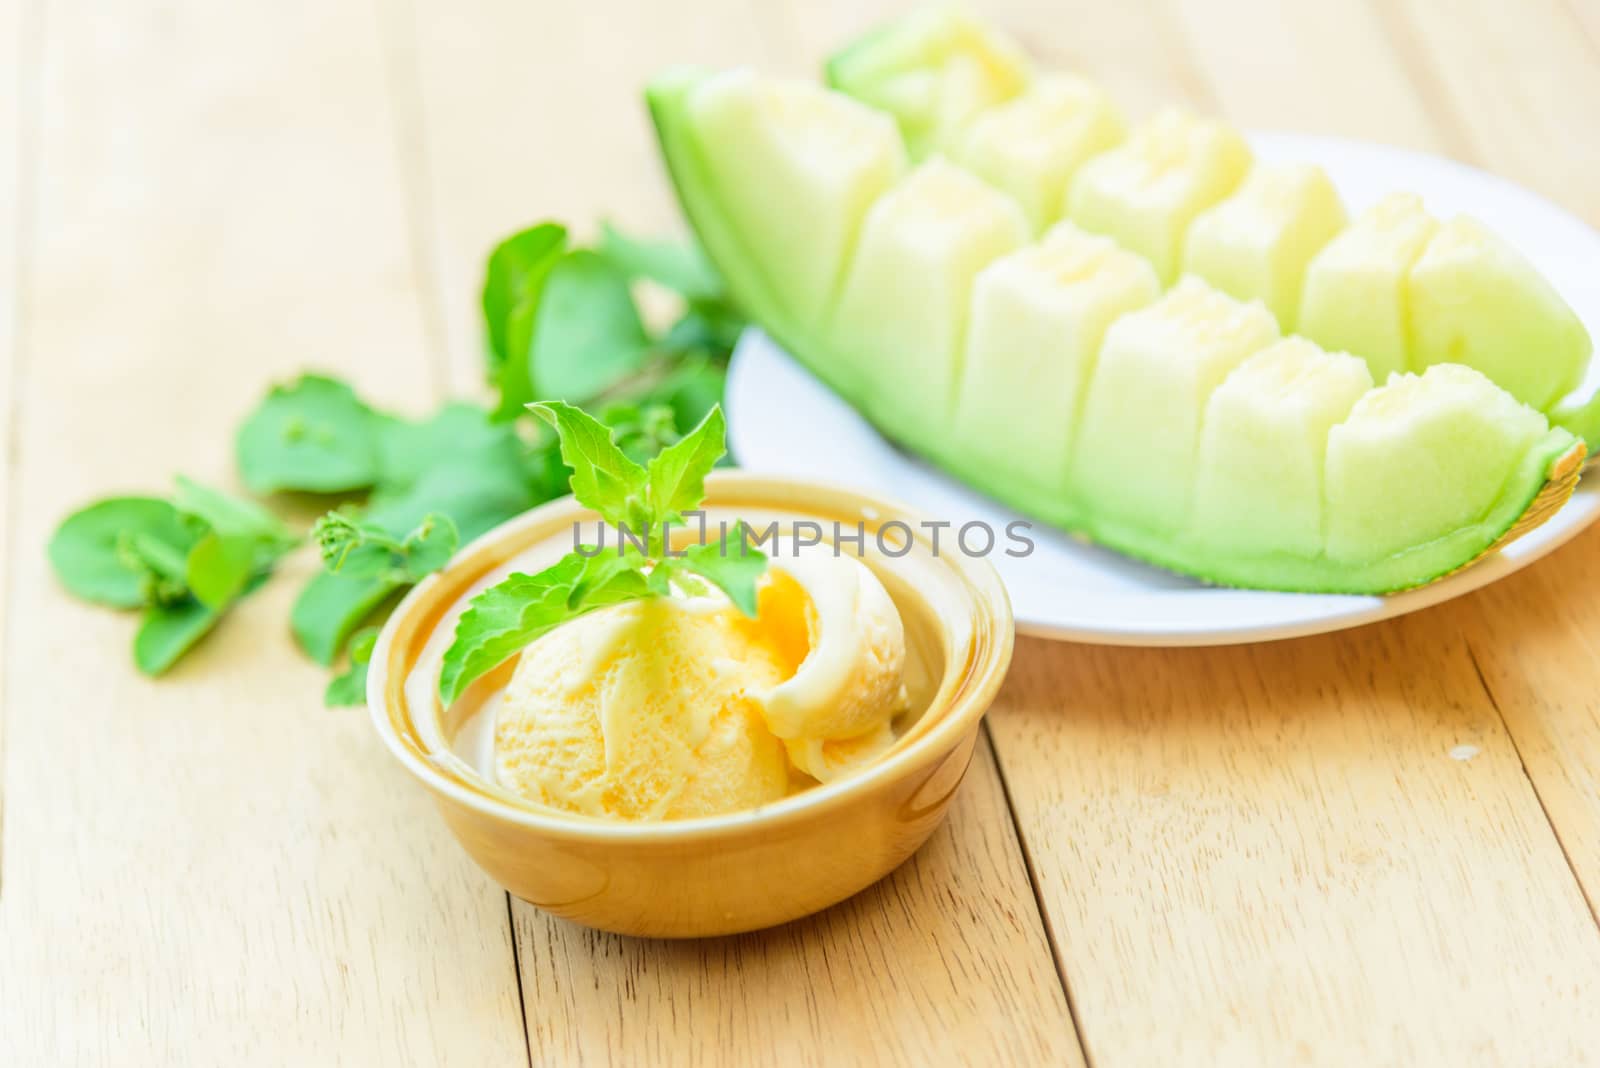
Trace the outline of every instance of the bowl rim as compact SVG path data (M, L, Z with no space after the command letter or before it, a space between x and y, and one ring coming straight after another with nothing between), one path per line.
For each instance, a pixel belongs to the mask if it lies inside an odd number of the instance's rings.
M978 614L988 605L992 637L972 659L965 679L931 727L903 748L865 770L752 809L680 820L630 821L587 818L511 804L488 793L471 790L437 768L399 735L387 703L393 639L411 613L430 601L432 591L454 567L471 562L475 548L514 539L525 528L538 527L565 513L578 521L594 514L567 495L537 506L494 527L460 549L451 564L411 589L384 623L371 655L366 695L370 719L391 755L429 790L486 816L562 839L670 845L705 836L779 827L839 808L875 788L911 774L939 758L979 724L1006 676L1014 648L1014 621L1008 593L994 566L985 558L940 553L934 558L953 570ZM914 538L924 542L923 513L893 500L834 483L725 468L707 476L707 506L728 507L716 498L762 487L779 488L786 495L830 497L885 522L898 520L912 524Z

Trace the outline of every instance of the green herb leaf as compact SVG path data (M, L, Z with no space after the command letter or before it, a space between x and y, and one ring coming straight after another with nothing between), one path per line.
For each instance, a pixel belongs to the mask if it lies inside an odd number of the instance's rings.
M453 702L472 682L557 625L595 609L649 595L641 558L592 549L593 557L573 553L537 575L516 574L475 596L458 622L453 642L444 657L439 684L440 696L446 704Z
M136 532L175 548L181 558L195 538L175 509L168 501L149 497L115 497L96 502L68 516L55 531L48 545L48 557L60 583L73 595L89 601L121 608L136 608L147 602L148 569L129 556L125 547L127 539Z
M690 301L721 301L725 290L720 278L697 244L690 242L638 239L625 234L607 222L602 224L601 253L630 278L646 278L674 290Z
M639 368L649 353L649 339L636 308L627 277L607 259L587 249L568 252L552 268L545 282L532 339L530 374L535 400L556 400L581 403L599 395L618 380Z
M705 579L724 592L745 616L754 618L757 613L757 585L768 563L767 556L749 546L744 524L740 523L729 535L726 546L711 542L690 546L686 549L683 557L671 560L674 571L687 571Z
M455 523L443 513L429 513L415 528L399 537L378 523L356 519L335 511L319 519L312 532L319 546L327 571L363 577L383 576L397 583L414 583L443 567L456 550L459 538Z
M139 670L149 676L159 676L167 670L215 626L223 613L191 597L172 604L153 604L147 607L134 640L134 661Z
M482 298L482 305L487 331L490 382L499 392L500 403L495 415L499 419L515 418L526 404L535 400L531 364L534 327L546 278L565 250L567 234L564 227L547 222L515 234L496 247L489 258Z
M275 387L239 429L235 443L237 466L246 485L254 492L302 491L321 493L353 491L369 487L379 479L376 416L345 383L323 375L308 374L288 385Z
M355 633L350 639L349 663L345 671L330 681L324 695L325 704L332 707L358 705L365 703L367 680L371 657L379 632L378 627L367 627Z
M530 410L557 430L562 458L572 470L570 481L572 492L578 502L595 511L611 525L625 525L639 531L650 521L644 503L647 478L646 470L629 458L612 442L610 429L581 410L560 401L530 405Z
M674 445L662 450L649 464L647 470L647 500L653 526L681 518L682 512L696 509L705 496L704 480L725 452L725 424L721 408L713 409L695 429Z
M126 532L118 542L118 551L128 568L141 574L142 602L146 604L173 604L188 597L187 555L201 536L192 525L186 524L178 539L170 539L165 532L134 530Z
M212 532L201 538L188 553L185 563L185 584L194 597L209 608L220 610L226 607L241 591L256 569L258 548L250 538L228 537Z
M315 661L325 666L332 665L351 633L390 596L405 585L387 576L354 576L321 572L313 577L302 590L291 609L291 630L297 643Z

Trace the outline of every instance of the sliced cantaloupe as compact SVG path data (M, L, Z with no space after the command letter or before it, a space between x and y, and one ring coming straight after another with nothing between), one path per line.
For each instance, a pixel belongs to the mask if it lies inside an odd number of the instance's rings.
M1283 332L1294 331L1305 270L1312 257L1344 227L1348 217L1338 194L1323 169L1309 164L1256 164L1236 192L1199 216L1190 228L1185 241L1184 268L1240 300L1259 299L1274 313Z
M1575 388L1583 378L1593 348L1589 335L1575 313L1525 258L1476 220L1458 215L1439 228L1409 272L1410 365L1416 371L1438 363L1460 363L1477 369L1524 403L1541 410L1549 408Z
M1273 316L1258 302L1240 303L1195 279L1186 279L1156 302L1122 317L1108 328L1084 408L1072 465L1072 495L1096 512L1150 530L1182 530L1187 522L1203 413L1212 392L1237 365L1279 337Z
M805 82L763 79L743 70L710 77L687 103L695 138L710 143L740 144L740 152L712 155L707 177L731 226L749 243L790 248L791 254L766 280L792 313L802 320L826 315L867 208L905 173L905 153L893 123L887 117L847 97ZM787 205L783 213L770 210L774 202Z
M1348 354L1327 352L1303 338L1290 337L1269 346L1240 364L1213 393L1206 408L1199 453L1193 529L1196 541L1232 552L1287 553L1313 558L1322 552L1324 540L1323 473L1329 429L1347 416L1360 397L1374 386L1365 362Z
M1376 381L1383 382L1390 373L1407 370L1408 275L1438 226L1424 209L1420 196L1397 192L1376 203L1313 257L1307 269L1296 330L1328 349L1348 351L1366 359Z
M1124 143L1085 162L1073 180L1068 198L1068 217L1084 229L1109 236L1152 262L1164 284L1172 284L1178 276L1185 234L1196 216L1232 193L1252 163L1250 151L1239 131L1222 121L1197 118L1179 111L1167 111L1136 127Z
M1103 90L1084 79L1059 75L1039 79L1022 95L979 115L953 148L952 157L1018 201L1036 231L1041 231L1061 217L1069 181L1085 160L1119 143L1126 133L1120 113Z
M849 361L883 411L905 412L908 419L946 421L952 412L961 372L963 344L973 280L983 267L1026 242L1029 229L1015 201L960 168L937 157L917 167L904 181L889 191L869 210L835 315L824 329L832 351Z
M1107 327L1120 316L1154 301L1161 291L1153 270L1145 260L1121 249L1107 238L1089 235L1065 222L1052 229L1040 243L1025 247L993 262L979 274L974 287L963 374L953 430L954 445L994 470L995 476L1036 485L1042 493L1065 497L1073 430ZM996 435L995 427L1010 424L1011 432Z
M699 238L747 312L888 434L1015 507L1167 567L1214 582L1292 590L1384 592L1430 582L1538 524L1571 494L1584 445L1468 368L1442 364L1363 395L1328 432L1319 514L1313 487L1319 436L1362 382L1353 364L1296 342L1274 347L1277 325L1263 304L1238 302L1195 279L1110 323L1095 355L1091 338L1117 301L1148 297L1152 282L1101 278L1084 236L1065 228L1027 247L1027 225L1014 199L950 163L933 160L879 196L861 218L857 196L809 195L807 226L792 225L796 198L770 190L842 188L808 176L852 173L853 137L817 136L809 154L762 150L767 171L748 170L745 179L770 195L725 196L720 181L749 163L749 138L702 125L695 98L714 78L680 70L652 87L649 98L669 169ZM1339 304L1360 319L1363 293L1403 312L1413 256L1396 255L1394 240L1368 237L1341 261L1326 249L1317 256ZM842 283L831 313L811 316L827 273L810 265L840 262ZM1594 403L1579 403L1566 416L1586 427L1600 423ZM1324 543L1314 548L1311 531L1320 522Z
M955 5L923 9L873 31L829 59L825 68L829 85L895 116L914 158L920 159L954 144L968 123L979 113L1022 93L1030 81L1030 65L1021 50L1011 41Z

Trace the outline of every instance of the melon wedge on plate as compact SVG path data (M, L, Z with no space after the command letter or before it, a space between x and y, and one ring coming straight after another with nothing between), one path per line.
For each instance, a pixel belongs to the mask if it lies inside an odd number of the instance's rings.
M1037 232L1062 217L1064 196L1073 175L1085 160L1119 143L1126 133L1120 113L1103 90L1082 78L1058 75L1042 78L1020 97L978 115L951 151L953 158L1018 201Z
M1068 218L1087 231L1104 234L1151 261L1164 284L1172 284L1178 276L1185 235L1195 217L1233 192L1251 165L1251 153L1241 134L1229 124L1168 110L1135 128L1125 143L1087 161L1074 177L1068 197Z
M826 74L829 85L895 116L913 156L918 159L953 145L973 116L1022 93L1031 78L1027 59L1012 42L956 6L941 6L923 9L871 32L827 60Z
M701 242L747 311L785 347L898 441L1014 507L1171 569L1228 585L1335 592L1386 592L1423 584L1466 564L1549 513L1571 492L1585 447L1470 368L1443 365L1351 397L1367 384L1350 361L1303 345L1279 346L1276 321L1262 303L1238 301L1192 278L1152 303L1149 279L1078 291L1116 252L1091 253L1086 235L1061 230L1034 244L1017 202L969 172L939 159L891 182L859 150L872 110L828 97L827 105L769 109L760 122L780 128L738 134L703 119L702 94L728 91L718 75L678 71L650 87L651 110L679 197ZM1404 296L1404 275L1379 256L1378 293ZM807 152L750 151L750 144L788 144L803 129ZM842 279L818 315L815 278ZM794 226L795 200L769 191L794 190L808 211L805 226ZM735 174L769 194L725 188ZM1121 300L1131 305L1110 320L1096 349L1093 337ZM1181 229L1170 211L1151 232ZM1361 280L1365 256L1346 277Z
M1273 313L1284 333L1295 329L1303 278L1310 259L1345 226L1347 215L1336 190L1321 168L1308 164L1259 165L1254 166L1238 191L1197 218L1187 232L1184 253L1184 271L1196 274L1237 299L1261 299Z

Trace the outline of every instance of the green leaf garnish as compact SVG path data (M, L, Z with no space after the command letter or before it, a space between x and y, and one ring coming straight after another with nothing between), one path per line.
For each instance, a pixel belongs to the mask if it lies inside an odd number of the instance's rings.
M149 571L127 548L134 533L173 547L180 560L195 538L170 502L153 497L118 497L102 500L69 515L56 530L48 545L48 558L59 580L69 592L82 599L119 608L135 608L147 603Z
M489 378L501 396L496 418L509 419L519 416L524 405L536 399L531 372L531 356L534 327L546 278L565 250L567 233L563 226L547 222L515 234L496 247L489 257L482 299L488 344Z
M602 224L600 253L631 278L646 278L676 291L691 303L719 301L724 300L724 287L714 268L698 246L691 242L640 239L625 234L607 222Z
M670 593L674 584L691 593L703 588L702 579L724 590L739 609L752 617L756 610L756 584L767 561L740 536L732 555L725 557L717 544L692 547L682 556L667 556L663 525L698 507L704 496L704 479L724 453L724 421L720 408L713 409L694 431L643 468L628 458L612 440L610 429L579 410L562 403L532 405L533 411L556 428L563 456L572 468L573 497L614 525L626 522L636 533L649 529L648 551L590 548L573 552L537 575L516 574L475 596L458 621L453 642L444 655L438 691L446 705L454 701L471 683L556 626L596 608Z
M399 537L378 523L356 519L334 511L319 519L312 531L319 548L327 571L363 577L385 577L398 584L416 582L444 566L457 548L459 536L455 523L443 513L429 513L415 528Z
M365 627L350 638L349 663L345 671L331 680L325 690L324 701L326 705L335 707L363 704L365 700L367 679L371 657L379 632L378 627Z
M275 386L241 427L234 442L238 467L245 484L256 493L295 491L326 493L363 490L376 482L379 476L376 417L347 384L325 376L308 373L289 385Z

